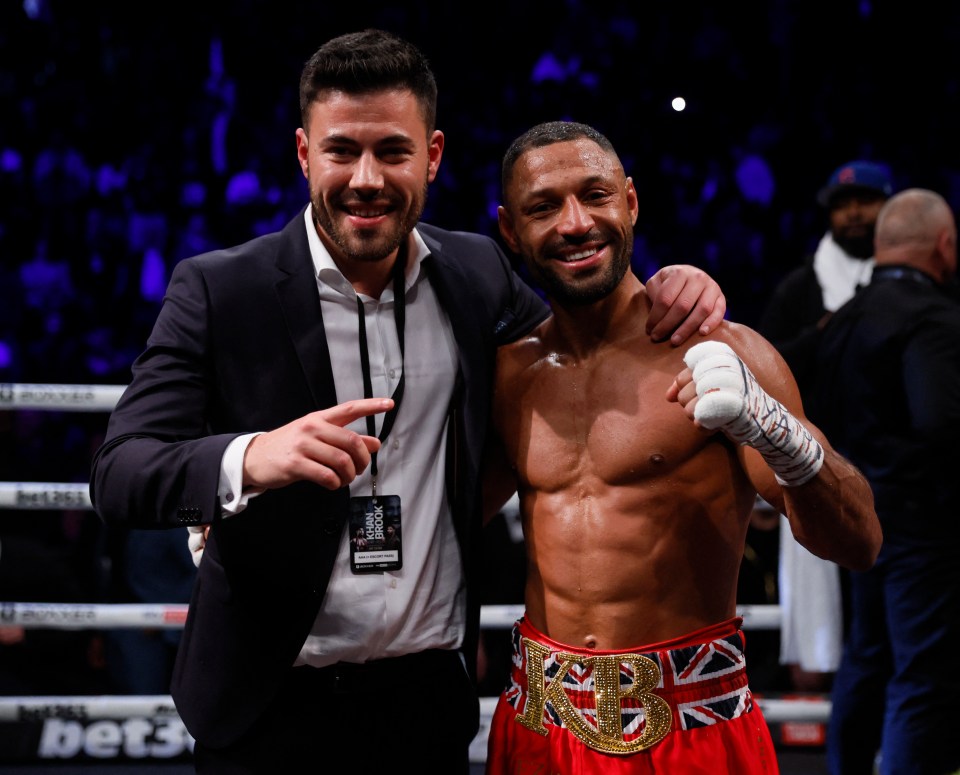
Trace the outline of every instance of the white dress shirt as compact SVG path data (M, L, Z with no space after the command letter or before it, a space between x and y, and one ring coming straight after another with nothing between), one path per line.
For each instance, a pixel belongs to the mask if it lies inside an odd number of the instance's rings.
M373 397L392 397L402 370L406 384L395 423L377 456L377 494L400 496L403 567L395 572L353 574L350 564L349 531L344 529L339 552L321 610L296 662L320 667L339 661L359 662L405 654L429 648L457 648L462 642L465 624L465 588L459 550L445 491L446 431L448 410L457 372L457 350L450 323L426 277L422 261L430 251L414 229L406 268L405 347L402 357L394 317L394 296L392 282L378 300L362 295ZM364 397L359 338L358 295L337 267L317 235L308 207L304 217L317 280L338 402ZM234 497L241 489L243 451L254 434L236 439L224 455L221 488L224 517L240 513L256 492ZM370 467L349 486L351 496L371 496ZM347 427L367 434L365 417ZM376 430L380 432L384 415L376 416ZM264 560L283 562L282 552Z

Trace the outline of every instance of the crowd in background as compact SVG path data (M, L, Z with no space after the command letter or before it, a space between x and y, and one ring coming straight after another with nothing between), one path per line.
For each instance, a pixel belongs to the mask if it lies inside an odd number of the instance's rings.
M730 318L755 326L773 286L820 239L826 219L814 196L832 168L850 158L874 158L890 163L899 185L925 185L960 205L960 160L952 150L960 117L948 107L960 87L943 60L960 35L960 13L943 9L946 19L913 20L905 9L876 8L869 1L826 4L791 2L640 8L635 3L537 2L365 6L363 14L318 3L237 1L224 14L193 7L139 9L131 4L28 1L0 6L0 383L125 384L159 308L171 268L182 258L281 228L306 202L306 188L295 159L296 74L321 39L369 25L391 29L418 43L431 59L441 90L438 124L447 137L440 177L431 189L425 221L495 235L501 155L512 138L539 120L569 118L594 124L615 142L640 195L633 268L644 279L660 266L678 261L702 266L725 290ZM0 600L119 602L178 593L172 588L143 593L126 570L146 567L128 535L108 534L92 512L0 511ZM107 417L102 414L0 411L0 480L84 482ZM111 644L86 633L25 632L32 648L5 640L0 692L11 694L152 690L111 669ZM772 602L776 539L756 534L744 579L746 602ZM753 669L754 684L779 680ZM687 99L682 113L670 106L676 95ZM504 597L502 579L490 583ZM190 577L186 567L171 585Z

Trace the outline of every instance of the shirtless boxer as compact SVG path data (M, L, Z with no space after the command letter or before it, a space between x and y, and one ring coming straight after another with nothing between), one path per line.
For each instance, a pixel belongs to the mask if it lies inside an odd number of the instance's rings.
M788 516L795 537L811 552L855 570L870 568L880 548L881 533L868 483L804 416L796 384L786 364L771 345L753 330L727 322L696 346L651 343L644 330L649 303L643 284L628 270L639 201L610 142L590 127L564 121L537 126L515 141L504 158L500 229L509 247L522 256L555 313L528 337L498 350L494 424L503 445L492 466L486 513L493 514L516 487L520 500L528 563L524 615L513 629L514 654L509 684L499 699L489 735L487 773L776 773L778 768L770 734L748 687L735 592L749 518L757 493Z

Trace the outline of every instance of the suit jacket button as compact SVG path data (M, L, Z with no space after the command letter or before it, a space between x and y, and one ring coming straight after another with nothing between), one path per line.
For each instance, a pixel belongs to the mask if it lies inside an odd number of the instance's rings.
M322 520L321 528L323 533L327 535L335 535L338 531L338 523L336 519L332 517L327 517Z

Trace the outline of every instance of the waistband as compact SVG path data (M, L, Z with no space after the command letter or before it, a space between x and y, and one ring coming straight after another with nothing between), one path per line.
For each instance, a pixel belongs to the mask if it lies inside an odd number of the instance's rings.
M608 753L626 754L652 747L672 731L693 729L737 718L754 707L747 679L740 617L668 641L619 651L594 651L566 646L546 637L522 618L512 627L513 653L510 681L502 696L517 712L516 721L539 734L547 735L551 726L567 729L590 747Z

